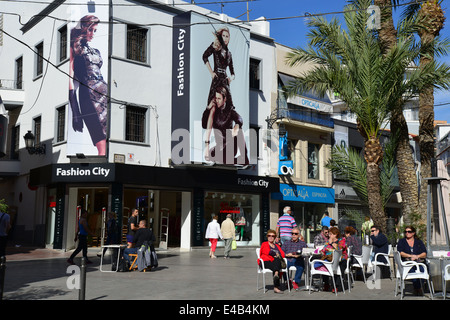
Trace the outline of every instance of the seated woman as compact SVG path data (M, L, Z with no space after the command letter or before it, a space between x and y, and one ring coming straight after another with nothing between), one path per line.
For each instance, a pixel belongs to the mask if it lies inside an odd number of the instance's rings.
M270 229L267 233L267 238L268 240L262 243L260 251L260 257L264 262L264 267L273 271L274 293L283 293L280 289L280 273L282 269L281 265L281 261L285 256L285 254L279 245L275 243L276 234L275 230ZM260 262L258 259L258 265Z
M356 236L356 231L353 227L349 226L347 226L344 231L345 236L346 246L347 248L351 246L352 246L352 252L350 253L357 255L361 255L362 253L362 243L359 237Z
M330 227L329 230L329 238L323 248L320 252L322 256L320 260L326 260L331 262L333 257L333 252L336 250L342 251L342 256L339 265L341 269L343 275L346 267L346 261L348 257L347 250L346 242L345 238L342 238L339 229L336 227ZM320 269L321 267L325 267L323 263L319 262L314 263L314 269ZM325 280L324 291L328 291L329 286L326 278Z
M426 247L422 241L417 237L416 233L416 229L412 226L407 226L405 229L405 238L399 239L397 246L397 250L400 254L402 260L407 261L412 261L425 263L425 260L427 256L427 251ZM414 292L418 295L422 295L420 279L413 279ZM416 268L412 268L409 272L415 272ZM422 266L420 271L423 272Z

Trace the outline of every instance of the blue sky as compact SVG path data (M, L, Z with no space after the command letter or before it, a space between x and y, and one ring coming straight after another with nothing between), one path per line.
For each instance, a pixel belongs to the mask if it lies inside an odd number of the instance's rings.
M303 16L307 14L317 14L332 13L325 16L328 21L335 16L339 18L343 17L342 11L346 3L345 0L269 0L257 0L248 2L250 21L262 17L275 20L270 20L270 35L276 42L293 48L307 45L307 39L306 35L308 31L305 18L294 18L298 16ZM208 8L216 12L222 12L232 17L242 16L238 19L246 20L246 14L247 6L246 2L241 2L229 3L234 0L224 0L224 5L217 4L221 0L195 0L199 6ZM435 120L445 120L450 124L450 91L441 92L435 93ZM441 32L442 37L450 38L450 15L448 12L450 0L444 0L442 6L446 14L446 24ZM439 60L450 64L450 57L448 56ZM405 7L401 7L395 11L399 15ZM288 19L277 19L275 18L293 17ZM445 105L438 106L438 104L449 103ZM205 4L209 2L215 2L212 4Z

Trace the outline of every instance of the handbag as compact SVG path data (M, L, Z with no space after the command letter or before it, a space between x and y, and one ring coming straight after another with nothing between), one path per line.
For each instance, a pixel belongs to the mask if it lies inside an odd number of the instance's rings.
M231 245L232 250L236 250L237 248L237 243L235 239L233 239Z
M281 268L284 269L286 269L287 265L286 266L286 261L284 260L285 259L280 257L279 259L280 259Z

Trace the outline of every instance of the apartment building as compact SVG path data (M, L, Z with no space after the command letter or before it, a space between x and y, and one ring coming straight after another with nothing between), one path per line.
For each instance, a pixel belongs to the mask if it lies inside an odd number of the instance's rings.
M139 218L148 220L160 243L185 250L209 244L203 234L213 214L219 216L219 223L231 212L239 228L239 245L259 245L270 224L271 210L271 193L280 191L279 179L266 174L267 165L259 132L271 110L275 61L275 44L269 33L269 23L265 21L243 22L183 1L122 1L92 0L83 4L74 0L56 0L37 2L7 2L3 4L2 24L3 32L0 50L0 91L8 124L5 154L0 160L0 196L9 204L13 222L12 241L65 250L75 248L74 237L80 209L88 209L90 226L96 234L90 245L99 245L106 214L113 211L120 226L126 227L132 208L139 208ZM214 115L220 111L234 115L216 125ZM225 136L237 126L229 144ZM217 88L226 89L218 93Z

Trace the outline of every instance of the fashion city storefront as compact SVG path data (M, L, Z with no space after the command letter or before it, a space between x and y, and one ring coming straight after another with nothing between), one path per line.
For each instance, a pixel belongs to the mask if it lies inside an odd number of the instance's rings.
M313 241L314 236L321 230L320 221L325 211L330 207L334 206L335 200L335 190L331 188L307 186L292 184L286 184L280 183L278 192L272 193L272 200L279 200L279 211L281 215L285 206L290 206L292 210L292 214L295 220L300 226L305 239L308 243Z
M236 225L237 239L241 245L259 245L270 224L270 193L279 191L279 180L274 178L239 174L239 170L196 167L168 168L130 165L115 163L73 163L69 164L54 164L30 170L30 185L46 189L45 209L46 223L45 240L46 246L51 248L69 250L75 247L74 238L76 227L77 216L81 208L88 210L88 223L94 233L89 242L89 246L100 246L107 213L114 212L116 220L121 227L117 235L123 238L132 208L139 208L139 219L147 219L157 238L156 247L177 247L188 250L195 246L207 246L208 242L204 237L207 225L211 221L212 215L218 215L220 224L230 212Z

